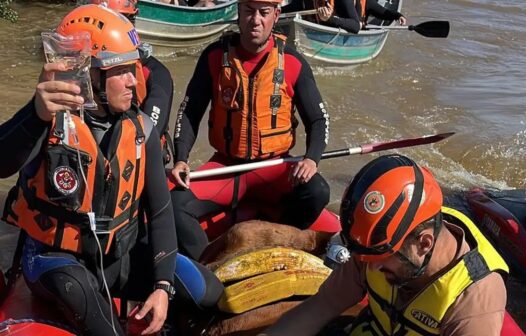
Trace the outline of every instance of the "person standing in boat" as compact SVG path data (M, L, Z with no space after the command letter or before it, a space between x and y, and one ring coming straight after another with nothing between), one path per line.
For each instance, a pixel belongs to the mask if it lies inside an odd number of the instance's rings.
M442 207L443 199L440 187L429 171L408 158L400 155L387 155L373 160L358 172L343 195L340 212L342 228L341 236L354 257L338 266L320 288L318 293L282 316L277 323L264 332L261 336L296 335L315 335L328 323L368 295L369 304L346 330L349 335L500 335L506 306L506 290L504 282L508 272L506 263L468 217L453 209Z
M171 157L173 153L173 147L169 132L169 121L171 112L174 86L171 74L167 67L162 64L157 58L152 55L152 46L146 43L141 43L138 48L141 58L134 73L137 81L134 91L136 101L142 111L148 115L156 127L161 137L161 142L164 163L167 164L171 161ZM137 0L89 0L93 4L103 4L125 16L133 25L138 14Z
M310 67L302 56L286 44L285 37L273 34L272 30L279 17L281 0L241 0L238 5L238 24L240 33L229 34L206 48L200 57L177 116L174 139L175 161L172 176L177 186L171 192L176 222L184 226L177 227L180 249L191 257L198 258L209 242L197 219L204 215L236 207L239 201L248 200L268 204L272 207L284 205L285 211L279 222L293 225L302 229L308 228L318 217L329 200L330 192L328 184L317 171L318 163L328 141L329 131L329 116L317 87ZM209 124L209 140L216 152L208 162L198 169L226 166L287 156L295 143L297 122L294 113L296 107L306 129L306 152L302 161L217 178L190 182L188 160L190 151L196 139L199 125L210 103Z
M158 332L166 319L169 301L175 294L174 286L178 287L180 296L188 296L203 306L215 304L222 291L222 284L200 272L203 267L177 254L176 234L169 192L167 186L158 133L151 120L132 103L136 80L133 73L140 57L138 51L139 39L134 27L125 17L103 6L87 5L76 8L64 17L56 32L66 37L86 32L90 35L91 75L97 109L78 112L84 102L79 85L54 79L56 74L67 70L65 63L45 63L33 99L9 120L0 126L0 147L5 148L10 159L1 165L0 177L5 178L19 171L18 183L9 193L3 215L4 220L21 228L21 266L27 285L38 298L52 302L81 335L124 335L111 301L108 297L111 293L128 299L145 301L133 318L143 319L150 314L151 319L143 334ZM138 207L140 198L147 201L146 212L148 216L148 249L137 249L139 236ZM189 291L186 279L208 285L205 290L196 283Z

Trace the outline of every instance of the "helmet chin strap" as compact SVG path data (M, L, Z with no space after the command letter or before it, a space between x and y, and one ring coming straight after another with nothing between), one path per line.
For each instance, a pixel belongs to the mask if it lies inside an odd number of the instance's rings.
M102 106L105 112L109 115L115 115L115 114L111 109L107 98L106 89L105 90L107 76L106 75L106 70L99 69L99 76L100 80L99 83L99 87L92 86L93 88L94 93L99 97L100 103Z
M413 270L410 277L400 285L400 287L404 286L410 281L419 277L424 273L428 266L430 260L433 254L436 244L436 240L440 231L441 226L440 225L442 221L442 214L440 213L435 216L435 223L433 229L434 244L425 256L423 261L420 266L417 265L406 256L398 251L397 253L399 257L412 267Z

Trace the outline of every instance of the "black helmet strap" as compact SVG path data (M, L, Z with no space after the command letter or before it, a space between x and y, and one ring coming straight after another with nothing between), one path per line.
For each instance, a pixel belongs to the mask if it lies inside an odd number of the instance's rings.
M114 115L114 113L112 112L108 102L106 91L106 87L107 71L102 69L99 69L99 86L98 88L94 86L93 85L93 90L97 95L104 110L108 115Z
M425 255L424 260L420 266L419 266L414 263L406 256L399 251L397 251L397 255L407 263L413 267L413 271L410 277L404 284L405 284L410 280L414 279L422 275L425 271L433 254L436 243L436 239L437 239L441 229L442 218L442 214L440 211L435 217L435 221L433 229L433 234L434 240L433 245L428 253Z
M393 247L399 242L406 233L409 227L413 221L417 211L419 209L422 198L424 188L423 183L423 175L421 169L415 164L413 164L413 168L415 176L415 181L414 185L413 194L411 198L409 206L396 230L390 243Z

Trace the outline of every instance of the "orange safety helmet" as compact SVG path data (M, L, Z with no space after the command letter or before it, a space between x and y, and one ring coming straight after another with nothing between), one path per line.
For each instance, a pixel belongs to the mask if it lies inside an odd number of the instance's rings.
M105 69L114 66L124 64L131 64L140 59L139 53L137 49L140 43L138 35L133 25L127 18L120 14L103 6L90 4L78 7L64 17L57 28L57 32L64 36L68 36L76 34L82 31L88 32L91 37L91 43L92 67Z
M362 168L354 178L343 195L340 212L340 219L342 227L342 238L347 244L353 254L360 260L367 262L380 260L394 253L400 249L406 237L420 224L432 218L440 213L443 200L441 188L428 170L420 167L413 161L405 156L397 155L387 155L375 159Z
M90 3L98 5L105 4L109 8L127 16L129 15L133 15L137 14L138 10L136 6L138 0L91 0Z

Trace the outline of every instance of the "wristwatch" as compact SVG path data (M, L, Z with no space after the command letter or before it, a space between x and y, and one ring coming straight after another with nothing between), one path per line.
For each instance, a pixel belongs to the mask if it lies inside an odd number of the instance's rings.
M172 285L163 283L156 283L154 286L154 290L161 289L167 292L169 300L173 300L175 296L176 291L174 287Z

